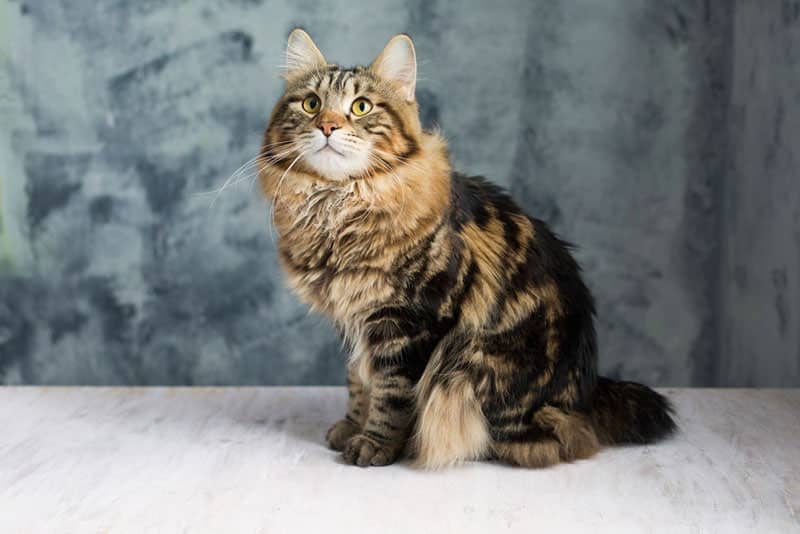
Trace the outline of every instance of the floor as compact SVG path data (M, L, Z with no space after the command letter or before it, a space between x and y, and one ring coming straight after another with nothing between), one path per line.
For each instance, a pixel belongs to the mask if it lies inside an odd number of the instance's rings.
M676 403L682 432L670 441L654 446L607 449L593 459L543 470L524 470L486 463L472 463L441 472L421 472L405 464L364 469L343 465L321 440L329 424L344 413L345 391L339 388L51 388L0 388L0 532L274 532L278 533L335 532L493 533L500 532L611 532L800 533L800 390L663 390Z

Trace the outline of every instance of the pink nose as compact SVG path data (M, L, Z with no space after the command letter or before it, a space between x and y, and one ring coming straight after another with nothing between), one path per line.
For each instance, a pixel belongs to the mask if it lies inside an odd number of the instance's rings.
M327 138L331 135L333 131L341 127L335 122L331 121L321 121L318 127L323 133Z

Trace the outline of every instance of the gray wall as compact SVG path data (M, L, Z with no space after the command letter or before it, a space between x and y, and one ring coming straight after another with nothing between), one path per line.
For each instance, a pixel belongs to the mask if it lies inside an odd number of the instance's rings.
M733 55L736 60L733 68L730 116L730 163L723 189L722 272L720 350L714 372L717 382L750 385L767 384L781 386L800 386L800 1L762 3L740 0L735 13Z
M307 28L329 58L344 63L367 63L393 34L405 30L415 38L421 63L418 95L426 124L440 124L450 141L454 163L464 171L484 175L509 188L530 213L550 221L561 235L580 245L578 255L598 300L602 372L662 385L800 385L799 226L796 134L798 129L798 2L725 2L625 0L517 1L210 1L0 1L0 378L3 383L137 384L286 384L342 382L344 365L339 343L324 320L307 313L283 286L269 229L268 208L247 180L227 190L212 205L208 194L258 150L260 132L281 89L277 68L287 32L297 24Z

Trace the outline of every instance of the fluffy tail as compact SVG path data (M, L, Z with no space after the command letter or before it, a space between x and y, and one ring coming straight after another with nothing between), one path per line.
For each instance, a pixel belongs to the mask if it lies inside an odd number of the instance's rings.
M674 410L670 402L666 397L643 385L632 382L616 381L603 377L599 377L589 414L592 424L601 443L608 445L628 443L641 444L655 442L676 432L677 426L672 417Z

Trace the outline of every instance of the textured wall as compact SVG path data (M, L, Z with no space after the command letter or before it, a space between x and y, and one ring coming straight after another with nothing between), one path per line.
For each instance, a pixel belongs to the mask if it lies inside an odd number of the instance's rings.
M8 383L267 384L341 382L344 370L339 343L323 319L309 315L283 287L268 229L268 208L246 181L224 192L215 203L199 193L215 188L258 150L260 131L281 88L277 75L286 34L295 25L306 27L329 58L344 63L367 63L394 33L407 30L415 39L421 64L418 96L426 124L440 124L450 140L454 162L463 171L483 174L508 187L530 212L551 222L564 237L580 245L579 256L598 301L602 369L605 373L670 385L742 382L742 372L758 384L798 382L796 355L746 348L723 331L750 318L747 308L721 318L721 303L749 297L772 312L773 286L788 286L783 306L787 311L797 300L797 233L793 253L784 252L778 236L767 246L776 256L772 273L741 295L726 291L721 259L747 255L736 247L770 232L749 226L764 213L751 206L737 233L724 234L737 198L744 202L759 185L757 149L738 152L734 163L728 159L727 107L731 92L756 127L733 140L747 147L752 140L769 153L772 118L748 103L747 73L737 72L731 89L732 30L767 32L715 2L630 0L622 2L523 0L502 2L426 0L337 2L232 0L92 2L0 0L0 381ZM787 143L798 122L788 88L778 88L798 47L772 52L778 41L766 37L757 43L762 54L781 53L784 70L759 65L765 94L784 96L781 130L787 145L775 154L773 182L792 191L795 209L782 205L797 230L797 182L788 183L796 166ZM783 346L797 350L798 320L787 314ZM758 374L741 362L759 353ZM738 347L718 358L721 345ZM739 37L735 48L750 49Z
M734 58L730 115L731 163L729 178L724 185L723 223L724 227L720 357L715 372L719 383L749 386L764 384L779 386L800 385L800 143L800 1L756 3L742 0L737 3L734 30Z

